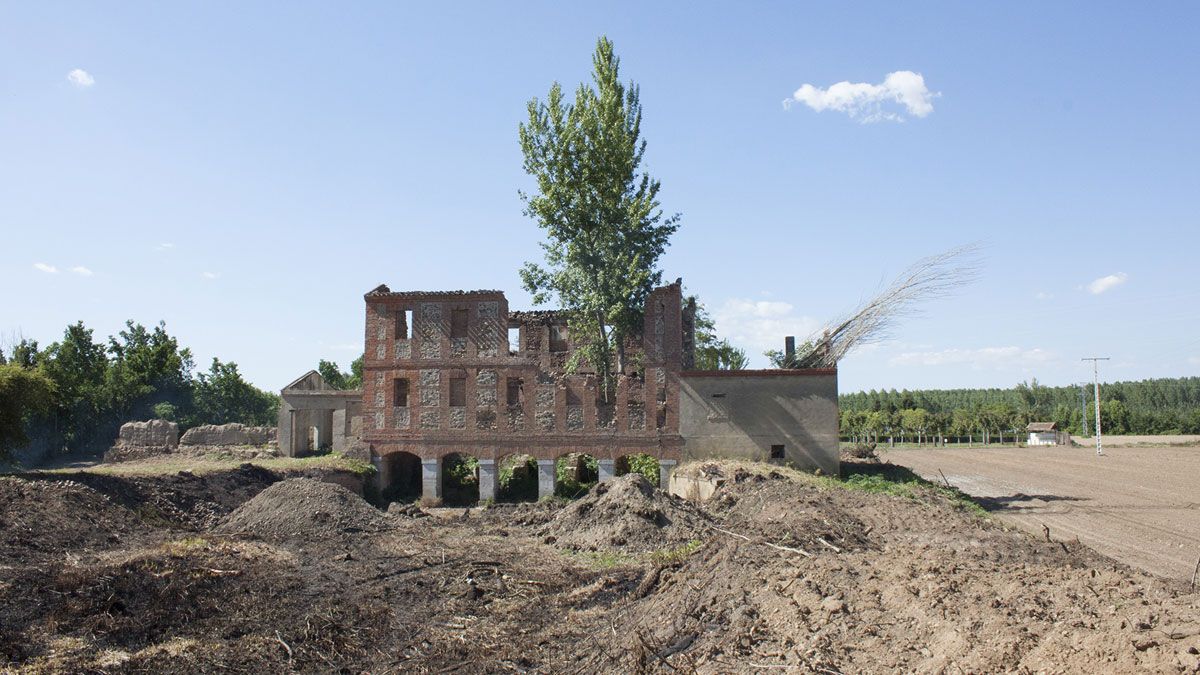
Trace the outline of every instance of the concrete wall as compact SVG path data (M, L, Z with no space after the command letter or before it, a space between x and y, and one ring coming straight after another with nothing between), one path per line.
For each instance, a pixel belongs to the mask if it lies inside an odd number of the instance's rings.
M765 461L770 460L772 445L783 445L784 458L803 470L819 469L826 474L837 475L839 471L837 372L832 369L807 370L729 371L688 371L680 375L680 433L684 441L683 458L689 460L721 457Z
M344 452L358 441L355 418L361 414L362 390L336 390L327 386L316 371L311 371L281 390L281 402L279 410L277 439L280 452L286 456L302 456L321 447L330 447L336 452ZM318 448L310 448L309 436L312 426L318 429Z

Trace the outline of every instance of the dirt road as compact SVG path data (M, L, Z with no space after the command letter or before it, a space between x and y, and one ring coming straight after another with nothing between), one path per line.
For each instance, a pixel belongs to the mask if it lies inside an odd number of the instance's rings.
M1150 448L1106 447L1106 456L1097 458L1092 448L1041 448L895 450L884 456L890 462L907 466L929 480L942 481L941 471L953 486L985 500L985 506L1023 528L1041 535L1047 525L1054 540L1073 541L1076 537L1099 552L1162 577L1190 580L1200 555L1200 449L1168 447Z

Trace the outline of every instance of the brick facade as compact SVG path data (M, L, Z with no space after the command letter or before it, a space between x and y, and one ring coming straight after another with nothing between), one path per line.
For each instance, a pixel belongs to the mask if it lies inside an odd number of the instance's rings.
M644 452L672 464L681 457L679 372L692 362L690 329L695 308L683 305L680 282L654 290L646 301L644 333L628 345L630 367L618 379L615 395L607 402L598 396L597 378L584 368L569 376L563 370L573 348L565 318L557 312L511 312L501 291L393 292L384 285L366 294L366 333L363 372L363 439L378 464L385 465L389 456L403 451L431 464L454 452L494 461L512 454L527 454L545 462L576 451L609 461Z

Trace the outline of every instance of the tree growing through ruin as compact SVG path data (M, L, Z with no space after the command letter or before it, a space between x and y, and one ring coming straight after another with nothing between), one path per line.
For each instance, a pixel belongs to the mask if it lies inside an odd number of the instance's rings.
M535 193L520 192L527 214L547 233L542 244L546 264L526 263L520 272L524 287L538 305L556 298L568 315L570 337L575 347L567 371L573 371L586 361L611 384L613 374L626 371L625 339L641 332L645 299L662 280L657 264L678 224L680 215L664 216L658 198L660 183L640 168L647 142L640 135L642 112L637 84L622 84L612 42L601 36L593 56L593 82L579 85L571 102L565 101L561 86L554 82L544 102L534 98L528 104L529 120L518 128L525 171L537 181Z

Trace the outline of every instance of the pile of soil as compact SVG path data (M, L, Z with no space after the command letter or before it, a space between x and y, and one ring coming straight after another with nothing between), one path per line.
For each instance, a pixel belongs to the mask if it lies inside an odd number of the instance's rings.
M38 530L0 509L0 533L25 532L62 552L37 565L0 564L0 668L53 672L769 672L1200 672L1200 594L1114 563L1071 541L1045 541L964 510L932 490L895 498L777 472L741 473L736 466L717 466L726 483L700 507L669 497L636 476L621 477L567 507L544 504L487 509L469 517L437 512L419 519L383 514L340 486L304 479L275 482L229 514L217 531L182 533L167 521L123 520L121 500L74 485L53 488L44 479L0 481L0 502L58 519L72 516L92 530L58 538L49 525ZM138 489L150 496L175 494L176 477L147 478ZM111 533L120 539L100 556L75 555ZM563 548L629 553L619 556L563 555ZM56 512L59 489L73 494L74 505ZM143 539L121 535L122 527L148 528ZM643 554L673 548L671 556Z
M740 535L709 542L675 569L661 574L653 593L619 608L609 619L633 632L637 648L614 660L596 660L595 667L658 668L665 662L682 671L749 672L764 667L823 672L936 672L1055 671L1200 672L1200 595L1131 569L1073 543L1041 540L953 506L935 493L906 499L778 478L733 480L718 490L708 508L723 530ZM608 653L624 641L608 639Z
M724 484L707 505L708 512L718 520L723 529L737 533L752 533L759 539L803 550L814 554L871 548L870 527L855 515L857 509L847 509L843 495L838 492L811 490L798 491L795 484L777 472L761 475L738 471Z
M264 540L283 541L291 539L314 540L351 534L378 532L390 528L392 521L357 495L342 486L309 478L292 478L271 485L231 513L215 530L222 534L251 534Z
M617 551L635 553L666 549L682 545L702 535L708 520L704 513L690 503L655 488L641 474L631 473L594 486L587 495L565 507L537 532L547 542L565 549L580 551Z
M31 481L4 476L0 481L0 560L5 564L33 564L69 551L76 554L88 554L115 546L131 535L149 531L137 516L94 489L72 480Z

